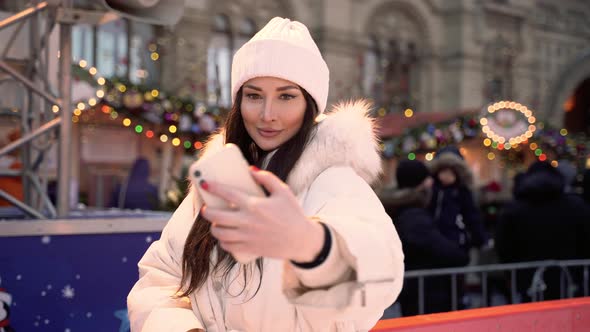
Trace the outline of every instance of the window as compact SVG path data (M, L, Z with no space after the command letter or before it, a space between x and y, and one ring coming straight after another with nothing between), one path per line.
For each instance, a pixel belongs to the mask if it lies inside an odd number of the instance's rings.
M116 20L100 26L97 28L98 38L97 36L96 66L100 74L106 77L127 77L127 68L129 61L127 46L128 30L128 23L124 20Z
M424 39L423 34L415 20L403 11L396 10L378 14L373 20L375 28L370 37L368 45L364 53L362 64L362 73L363 91L366 96L373 99L376 105L384 108L391 112L402 111L407 108L420 109L419 103L421 91L420 78L421 74L420 53L421 43Z
M513 47L504 39L500 35L497 38L487 44L484 52L485 74L487 78L487 83L485 99L490 102L494 102L500 100L512 98L513 66L514 57L515 53Z
M212 34L207 53L207 83L208 103L212 105L218 105L228 107L231 105L230 77L231 73L230 69L231 63L230 44L231 46L231 35L228 18L224 15L217 15L214 20L213 34Z
M74 25L72 29L72 55L75 62L83 60L96 67L100 75L108 78L117 77L127 79L136 84L150 84L155 83L159 80L157 62L150 58L149 44L155 39L154 27L148 24L119 19L96 27L83 24Z
M95 63L95 59L93 57L93 45L94 31L92 25L81 24L79 25L74 25L72 29L72 56L74 62L78 62L81 60L85 60L91 63Z
M373 35L369 40L369 45L366 50L364 56L362 60L362 83L363 93L367 96L371 96L374 98L378 98L378 78L379 74L380 58L379 49L376 38Z
M252 37L253 37L256 31L256 27L251 19L242 19L239 26L239 30L234 42L233 54Z
M127 54L129 60L128 64L120 63L116 66L118 75L124 75L123 71L129 65L129 78L131 82L136 84L153 83L158 81L158 61L151 58L151 53L148 46L154 41L154 27L150 25L138 22L131 22L131 37L130 48ZM120 40L118 40L117 45L121 45L126 38L119 36ZM158 54L158 60L160 55L156 52L154 53ZM121 56L121 50L118 55ZM126 47L122 48L127 51ZM124 57L119 58L124 59Z

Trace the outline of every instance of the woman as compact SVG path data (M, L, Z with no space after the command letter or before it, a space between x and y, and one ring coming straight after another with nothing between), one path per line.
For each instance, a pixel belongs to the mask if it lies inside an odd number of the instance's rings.
M127 298L132 331L357 331L370 329L399 295L403 280L403 252L393 224L367 182L375 180L380 171L380 159L366 102L344 104L320 119L327 102L329 74L327 66L306 27L300 23L277 17L273 19L235 54L232 67L232 96L234 103L224 130L207 143L205 154L216 151L225 143L236 143L250 163L265 170L251 169L252 177L270 193L264 198L249 197L234 189L206 181L201 187L237 206L232 211L204 207L193 187L162 232L161 239L152 245L139 263L140 278ZM244 252L264 257L246 266L235 263L232 253Z

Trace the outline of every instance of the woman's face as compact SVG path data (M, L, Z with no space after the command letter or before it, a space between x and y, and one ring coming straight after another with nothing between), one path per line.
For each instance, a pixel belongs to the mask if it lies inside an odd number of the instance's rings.
M450 169L446 168L441 170L438 174L438 178L442 185L447 186L454 184L456 180L456 176L454 172Z
M265 151L271 151L279 147L290 139L298 132L302 125L307 105L302 91L298 85L289 81L273 77L258 77L245 82L242 88L241 112L246 130L258 147Z

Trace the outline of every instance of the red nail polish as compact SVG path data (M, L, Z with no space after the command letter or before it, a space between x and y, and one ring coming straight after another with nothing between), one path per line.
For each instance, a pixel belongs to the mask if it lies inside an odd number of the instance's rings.
M205 180L201 180L199 183L200 187L205 190L208 190L209 186L209 185Z
M260 169L256 166L251 166L252 170L256 172L260 171Z

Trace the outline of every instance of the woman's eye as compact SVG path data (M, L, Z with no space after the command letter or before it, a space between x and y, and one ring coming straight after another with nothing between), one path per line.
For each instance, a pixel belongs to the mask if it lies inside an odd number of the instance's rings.
M262 98L259 94L251 93L250 94L246 94L246 96L248 99L257 100Z
M285 100L290 100L296 97L295 95L287 94L282 94L280 97L280 99Z

